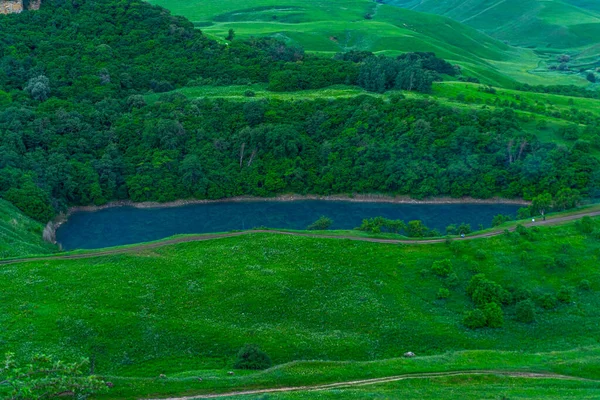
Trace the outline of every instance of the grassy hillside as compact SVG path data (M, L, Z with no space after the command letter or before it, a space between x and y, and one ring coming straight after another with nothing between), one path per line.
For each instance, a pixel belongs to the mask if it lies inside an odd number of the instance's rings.
M533 71L545 62L531 51L513 48L452 19L420 13L396 7L374 3L368 0L338 1L317 0L308 2L293 0L280 1L262 0L254 2L250 6L246 1L236 0L213 1L154 0L150 2L167 8L175 14L185 16L204 32L222 41L229 29L233 29L238 37L260 36L267 35L277 37L286 41L300 44L309 51L325 53L334 53L352 50L364 50L392 54L410 51L432 51L441 57L460 64L473 75L491 83L507 86L514 80L533 83L585 83L580 77L557 74L550 76L537 74Z
M478 0L473 1L455 0L440 1L436 0L387 0L386 3L408 8L413 10L443 15L487 33L498 39L507 41L514 45L540 48L545 49L575 49L590 46L597 43L600 32L600 7L598 2L583 0Z
M3 289L0 311L4 321L0 350L24 355L41 350L67 358L82 355L93 357L98 373L109 375L155 377L162 373L224 376L239 348L245 343L259 344L277 364L302 359L369 361L396 357L409 350L424 356L465 349L551 351L598 345L600 275L597 269L600 245L596 238L600 221L586 228L579 223L556 227L538 228L484 240L427 246L407 245L402 246L262 234L200 243L188 243L149 250L133 255L116 255L83 260L50 260L4 266L0 281ZM518 296L531 297L536 303L536 322L529 324L516 321L514 302L504 306L505 322L503 328L470 330L461 324L464 311L475 307L464 291L473 274L482 273ZM442 279L432 272L433 261L449 259L455 275ZM564 370L587 375L598 369L580 360ZM567 290L571 297L548 308L546 300ZM517 353L514 362L531 367L537 363ZM438 299L439 288L449 289L448 299ZM445 369L451 364L443 357ZM507 366L507 357L498 355Z
M0 199L0 258L15 257L36 254L46 254L57 250L56 247L42 240L43 225L25 216L15 207L7 201Z

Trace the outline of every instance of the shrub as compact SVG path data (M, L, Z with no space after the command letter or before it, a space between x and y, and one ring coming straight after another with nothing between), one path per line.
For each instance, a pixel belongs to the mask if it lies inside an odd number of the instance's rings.
M449 259L445 259L443 260L435 261L432 265L431 269L434 274L441 277L448 277L452 271L452 265L450 260Z
M573 289L569 287L565 286L562 286L559 290L557 294L557 300L563 303L569 303L572 301L573 293Z
M495 227L499 226L512 219L510 216L506 215L499 214L495 216L494 217L492 221L492 226Z
M486 319L485 315L483 311L479 309L474 309L474 310L466 312L463 319L463 325L470 329L475 329L482 328L486 326Z
M486 259L487 255L486 251L482 249L478 249L475 253L475 258L478 260L482 260Z
M528 207L521 207L517 212L517 218L520 219L527 219L531 217L531 209Z
M437 298L440 299L447 299L450 295L450 291L446 288L440 288L437 293Z
M320 218L311 224L307 227L307 230L326 230L332 225L333 221L333 220L325 216L321 216Z
M513 296L513 300L517 302L522 302L520 301L531 299L532 295L531 291L528 289L523 288L519 288L514 291Z
M234 368L238 369L259 370L269 368L272 364L270 357L257 346L249 344L241 348L238 353L234 364Z
M478 274L473 277L467 287L467 292L471 297L473 301L476 305L482 306L489 303L506 304L510 302L511 296L509 292L502 288L502 286L490 280L486 279L484 274Z
M580 281L578 286L580 290L588 291L591 290L591 284L589 280L584 279Z
M256 95L254 91L250 90L246 90L244 93L244 96L247 97L255 97L255 95Z
M516 304L516 321L524 323L532 323L535 319L535 304L529 299L524 300L520 301Z
M593 231L595 226L594 222L591 217L587 216L586 216L581 219L577 221L576 221L575 225L579 231L585 234L591 234Z
M449 287L454 287L458 286L459 282L459 279L456 273L450 273L450 274L445 280L445 285Z
M483 311L486 321L487 326L491 328L498 328L502 327L504 322L504 318L502 310L500 306L496 302L492 302L484 305Z
M554 309L557 305L557 301L556 297L552 294L546 293L548 294L544 294L539 297L538 301L541 307L545 309Z

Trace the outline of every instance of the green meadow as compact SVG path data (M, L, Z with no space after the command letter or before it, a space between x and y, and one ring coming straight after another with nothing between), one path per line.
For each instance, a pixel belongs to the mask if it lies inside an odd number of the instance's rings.
M597 39L600 32L600 7L597 2L585 0L478 0L465 2L461 0L389 0L387 3L417 11L443 15L487 33L500 40L507 41L514 45L532 47L542 50L580 50L597 44Z
M223 42L229 29L234 29L237 38L247 38L251 36L271 36L303 46L307 51L330 54L354 50L364 50L391 55L413 51L433 51L438 56L461 65L466 73L492 84L510 87L517 81L539 84L548 83L585 84L585 80L579 76L555 73L538 72L539 67L546 64L548 57L539 55L531 50L511 47L466 25L445 17L417 12L389 5L375 3L367 0L337 1L316 0L312 1L287 0L283 2L271 0L261 0L250 3L239 0L213 1L153 0L150 2L168 8L173 14L185 16L206 34Z
M553 372L590 378L598 375L598 341L600 273L598 269L600 219L583 226L579 221L560 226L533 228L488 239L430 245L396 245L262 234L167 246L135 253L78 260L43 260L3 266L0 282L3 288L0 307L3 323L0 350L11 350L23 356L43 350L69 360L83 355L93 360L95 372L116 384L106 398L128 398L169 393L226 391L241 388L313 384L415 372L475 369L521 369ZM514 302L503 305L504 325L500 328L468 329L462 325L463 313L475 307L465 290L472 276L481 272L516 296L530 297L536 304L534 323L517 322ZM228 376L238 349L248 342L260 346L279 367L258 373L239 372L233 377ZM436 275L431 265L439 260L449 260L453 273L447 278ZM419 354L415 359L398 359L406 350ZM563 298L548 308L547 297ZM439 299L440 288L449 290L448 298ZM322 362L294 363L299 360L329 360ZM362 389L347 396L361 397ZM468 389L476 393L479 384ZM564 354L556 351L578 349ZM560 296L566 289L569 299ZM561 383L556 390L566 390Z

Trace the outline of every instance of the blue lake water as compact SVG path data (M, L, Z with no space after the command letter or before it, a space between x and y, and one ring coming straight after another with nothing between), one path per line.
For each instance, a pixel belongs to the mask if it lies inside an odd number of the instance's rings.
M91 212L78 212L71 215L66 223L60 226L57 232L57 240L65 250L80 249L92 249L150 241L178 234L221 232L259 227L298 229L304 229L321 216L324 215L334 220L331 229L352 229L360 225L363 219L380 216L392 219L401 219L407 222L411 220L422 220L428 227L437 229L443 233L449 224L469 223L475 229L481 224L486 227L490 226L494 216L498 214L516 215L519 205L493 204L403 204L364 202L307 200L286 202L272 201L225 202L219 203L197 204L168 208L149 208L117 207Z

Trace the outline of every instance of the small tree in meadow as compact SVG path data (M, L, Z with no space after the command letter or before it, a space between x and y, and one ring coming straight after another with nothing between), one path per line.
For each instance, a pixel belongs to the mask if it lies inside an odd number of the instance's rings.
M234 364L234 368L238 369L259 370L269 368L272 364L270 357L256 345L248 344L239 350Z

